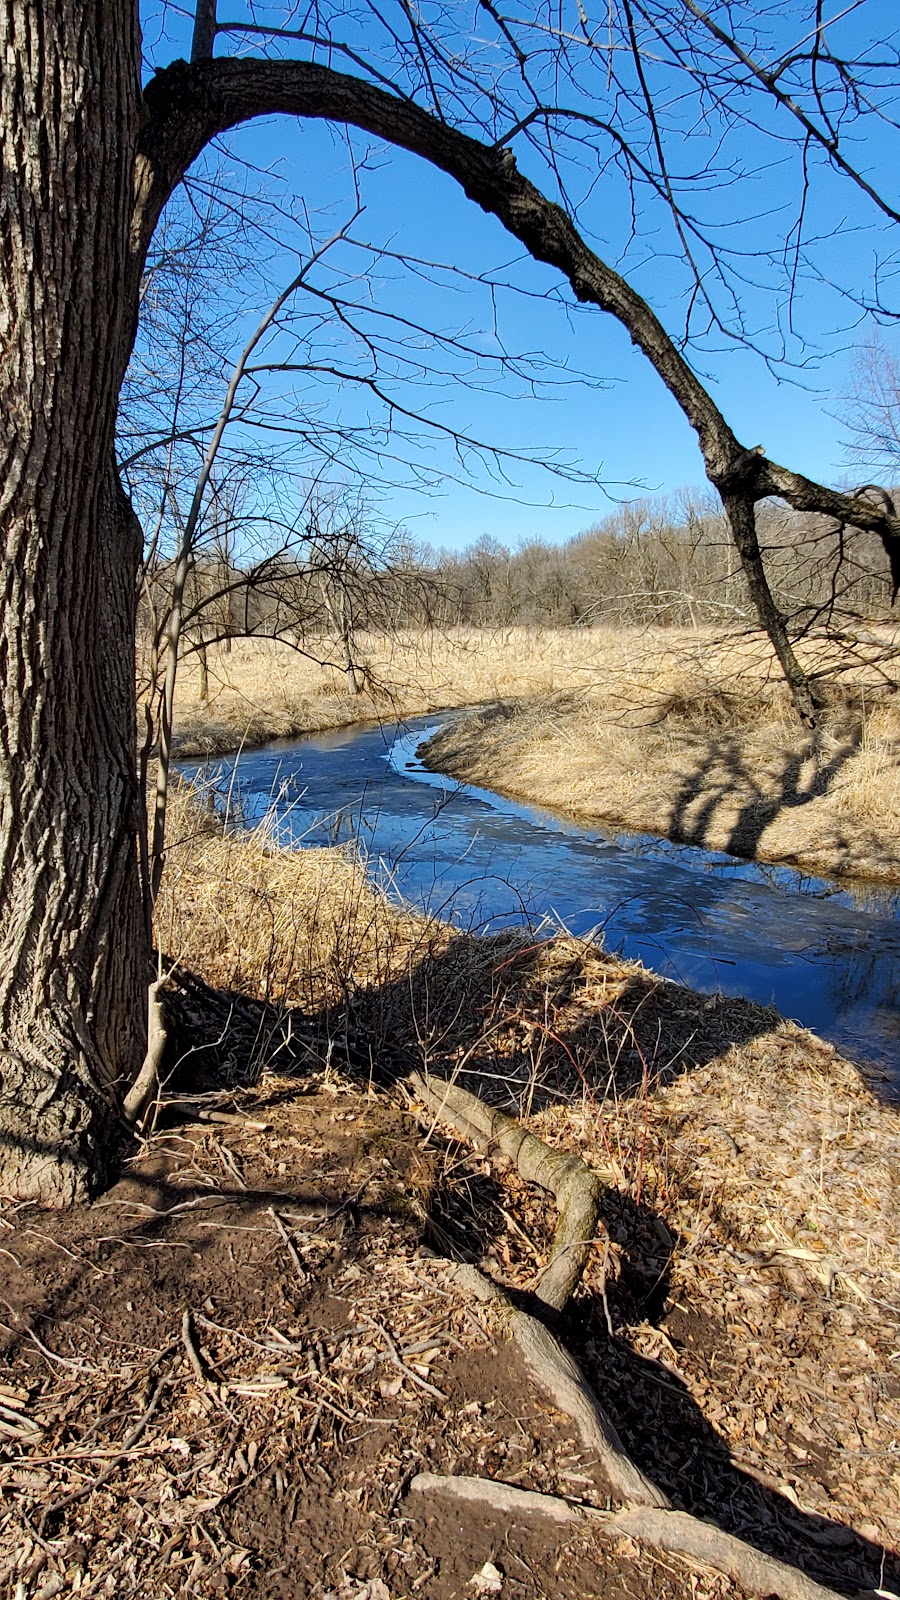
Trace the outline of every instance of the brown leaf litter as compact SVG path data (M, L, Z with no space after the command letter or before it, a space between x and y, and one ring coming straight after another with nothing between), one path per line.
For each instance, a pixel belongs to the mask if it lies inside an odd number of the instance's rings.
M482 1156L442 1137L399 1091L356 1079L314 1065L313 1018L307 1017L307 1075L195 1095L172 1107L105 1197L61 1217L7 1204L0 1216L0 1598L13 1600L74 1594L397 1600L420 1595L721 1600L740 1594L729 1580L638 1546L406 1496L416 1473L469 1474L605 1508L608 1488L565 1420L535 1392L492 1310L461 1294L446 1258L473 1260L528 1305L553 1231L552 1203L490 1152ZM351 1060L367 1013L388 1021L398 1058L413 1056L524 1112L540 1136L610 1174L602 1211L607 1234L557 1331L582 1364L635 1461L674 1501L841 1590L900 1592L900 1120L830 1048L760 1008L693 995L572 940L469 945L461 938L430 949L395 987L357 993L340 1026Z

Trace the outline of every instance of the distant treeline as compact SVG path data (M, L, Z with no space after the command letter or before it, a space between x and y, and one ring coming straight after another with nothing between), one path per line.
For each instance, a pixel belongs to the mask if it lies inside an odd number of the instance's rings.
M400 536L369 538L358 520L305 532L254 562L244 564L206 549L196 556L186 592L186 634L192 642L241 636L337 636L349 644L357 631L426 627L530 625L585 626L603 622L666 626L741 625L755 621L742 571L721 511L710 501L687 494L626 504L560 546L533 539L511 549L486 534L460 553L437 551ZM775 601L796 630L890 618L890 582L883 550L878 539L773 505L760 507L760 536ZM169 567L161 562L149 571L142 604L147 624L164 612Z
M457 556L443 553L434 564L445 620L457 623L586 625L604 621L678 626L754 620L743 573L722 512L708 501L685 494L673 499L644 500L622 507L559 547L533 540L512 551L487 536ZM773 504L760 508L760 535L771 585L781 611L800 622L836 613L873 619L890 614L890 582L881 542L867 535L847 534L821 518L803 517Z

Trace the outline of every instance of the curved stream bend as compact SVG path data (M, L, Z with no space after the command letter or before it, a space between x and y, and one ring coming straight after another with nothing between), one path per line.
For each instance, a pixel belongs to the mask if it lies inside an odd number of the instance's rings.
M556 918L577 934L600 930L607 945L693 988L751 997L811 1027L853 1058L880 1066L900 1092L900 934L897 891L866 885L853 887L661 840L572 823L568 819L464 785L425 769L414 753L440 723L434 716L402 725L353 727L272 745L209 765L181 762L183 775L213 782L219 794L231 796L232 815L249 825L269 814L280 842L289 846L330 844L358 838L373 876L391 891L460 925L495 929L513 922Z

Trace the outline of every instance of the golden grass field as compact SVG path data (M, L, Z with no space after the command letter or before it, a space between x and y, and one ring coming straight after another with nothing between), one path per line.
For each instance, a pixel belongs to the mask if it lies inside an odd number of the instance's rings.
M846 670L815 736L798 727L766 646L754 637L723 641L705 629L462 629L359 640L370 683L360 696L349 693L343 673L271 641L235 641L231 652L210 651L210 699L201 706L196 660L188 657L179 679L175 741L180 754L214 752L379 716L410 716L448 707L479 707L477 714L443 733L432 748L432 762L456 776L550 807L739 854L842 875L900 881L900 698L886 692L876 673Z

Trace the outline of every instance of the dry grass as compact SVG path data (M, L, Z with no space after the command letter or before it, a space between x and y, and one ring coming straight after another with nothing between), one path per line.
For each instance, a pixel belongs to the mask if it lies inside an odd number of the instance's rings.
M413 953L445 944L450 934L445 925L392 907L373 889L352 852L344 848L286 851L273 846L265 825L250 833L223 833L220 823L197 806L188 787L176 787L171 798L167 868L157 909L156 935L159 946L174 963L201 974L208 985L314 1013L346 1001L360 989L383 987L408 968Z
M358 650L367 675L367 686L359 696L349 692L343 672L299 654L284 644L263 640L235 641L230 652L219 649L209 651L209 701L201 705L196 657L188 657L179 673L176 743L181 754L223 753L243 742L251 746L282 736L340 726L378 716L410 716L448 707L469 706L518 694L541 694L582 685L592 676L592 642L585 656L585 635L569 630L510 629L495 630L455 629L447 633L401 633L395 636L362 635ZM333 646L323 639L320 648L312 640L310 649L326 658Z
M686 701L662 702L657 720L634 725L606 695L558 696L475 715L441 732L429 746L429 763L467 781L604 822L750 858L787 863L810 871L892 881L900 879L900 707L889 702L860 717L841 713L828 718L813 738L788 718L777 693L711 712Z
M900 702L886 692L874 670L846 670L830 690L834 702L814 739L798 729L767 649L756 637L724 641L707 630L651 630L625 627L584 630L501 629L364 638L361 643L371 685L360 697L347 692L342 674L270 641L238 641L230 653L211 653L209 705L200 706L195 663L186 662L179 689L178 746L182 754L211 752L379 716L409 716L447 707L500 706L442 735L434 745L434 763L462 778L550 807L747 856L791 863L809 870L895 881L900 877ZM824 662L810 646L806 665L820 670Z
M262 834L224 838L179 795L171 873L161 914L161 942L208 978L260 998L297 1005L320 1032L320 1064L335 1040L369 1044L368 1057L392 1073L423 1064L518 1110L545 1137L616 1173L603 1214L613 1245L588 1271L581 1308L581 1359L629 1432L629 1443L677 1495L691 1482L700 1514L716 1515L725 1471L741 1517L761 1518L754 1483L808 1516L850 1524L874 1542L898 1543L894 1445L900 1429L900 1400L893 1378L900 1285L900 1111L879 1104L852 1067L810 1034L755 1004L694 994L578 940L475 939L385 905L364 881L357 863L338 850L279 854ZM543 1254L543 1203L520 1185L491 1202L492 1163L465 1176L472 1208L432 1219L440 1250L484 1249L489 1269L506 1282L528 1290ZM700 1414L744 1476L712 1456L708 1475L690 1453ZM661 1293L666 1315L647 1309ZM462 1170L451 1150L446 1173Z

